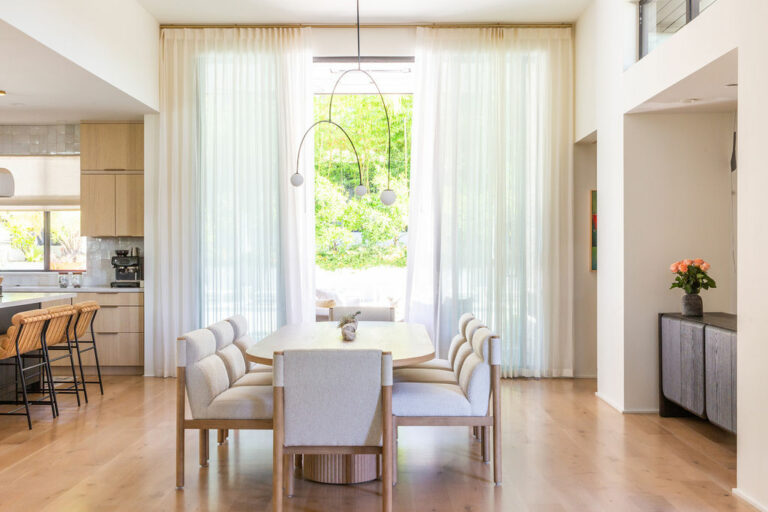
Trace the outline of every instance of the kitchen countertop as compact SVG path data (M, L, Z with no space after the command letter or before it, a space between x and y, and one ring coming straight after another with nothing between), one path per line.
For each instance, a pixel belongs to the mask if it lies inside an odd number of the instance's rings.
M39 304L55 300L71 298L75 298L75 293L29 293L4 292L0 297L0 309L4 308L35 304Z
M86 286L78 288L63 288L56 286L5 286L3 289L4 293L9 294L17 292L28 292L51 293L60 294L65 293L69 294L80 293L143 293L145 288L113 288L109 286Z

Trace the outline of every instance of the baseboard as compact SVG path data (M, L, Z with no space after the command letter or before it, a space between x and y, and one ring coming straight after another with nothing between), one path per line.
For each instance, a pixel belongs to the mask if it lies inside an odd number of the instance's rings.
M623 408L620 407L614 402L610 399L598 392L595 392L595 396L607 404L615 409L619 412L623 413L624 412Z
M732 494L746 502L757 509L762 512L768 512L768 506L760 503L756 500L737 488L732 488Z
M658 408L635 408L631 409L626 409L622 412L625 414L656 414L660 411L659 410Z
M597 374L576 374L572 377L575 379L595 379L597 378Z

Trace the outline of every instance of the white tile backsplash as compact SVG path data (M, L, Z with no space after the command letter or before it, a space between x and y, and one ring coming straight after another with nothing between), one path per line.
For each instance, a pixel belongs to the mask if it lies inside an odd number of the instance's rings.
M141 256L144 256L144 237L93 238L89 237L87 240L87 273L84 280L84 286L96 286L107 285L114 280L114 269L111 264L111 257L115 255L115 250L120 249L130 250L134 247L138 247Z

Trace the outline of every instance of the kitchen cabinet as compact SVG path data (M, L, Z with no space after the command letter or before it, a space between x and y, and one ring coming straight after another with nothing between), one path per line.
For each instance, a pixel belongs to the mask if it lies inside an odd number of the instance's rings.
M80 129L81 170L101 170L105 171L128 170L143 170L144 166L144 140L143 123L134 123L122 122L118 123L82 123Z
M116 195L115 176L111 175L87 174L81 174L81 235L97 237L102 236L116 236Z
M103 237L126 236L143 236L144 196L143 157L143 125L136 123L82 123L81 129L81 232L83 236Z
M143 236L144 232L144 179L143 175L115 175L116 185L115 220L115 231L118 236Z
M101 368L104 373L135 374L143 373L144 355L144 312L142 292L101 292L99 293L78 293L74 303L94 300L100 304L100 309L94 320L94 329ZM89 368L89 373L95 371L95 361L92 350L83 354L83 365ZM68 359L55 362L54 366L69 366ZM57 374L66 374L66 370L58 369Z

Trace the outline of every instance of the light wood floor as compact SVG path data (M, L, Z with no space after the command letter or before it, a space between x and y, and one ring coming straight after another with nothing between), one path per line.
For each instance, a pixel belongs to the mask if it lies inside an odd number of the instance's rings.
M401 428L399 447L399 482L394 491L394 510L399 511L664 511L754 510L729 493L736 483L735 438L706 423L684 419L662 419L655 415L621 415L594 397L594 380L503 381L504 443L504 485L496 488L491 482L491 466L481 463L478 443L471 439L467 428ZM105 396L93 395L91 403L78 409L72 396L61 397L61 418L51 421L49 408L35 406L34 429L28 432L23 417L0 417L0 510L56 512L121 511L268 511L271 498L271 431L237 432L219 448L212 433L210 467L201 469L197 464L197 432L187 432L186 487L182 492L174 489L174 380L133 377L107 377ZM295 497L287 500L287 511L380 511L379 483L350 486L321 485L297 480Z

